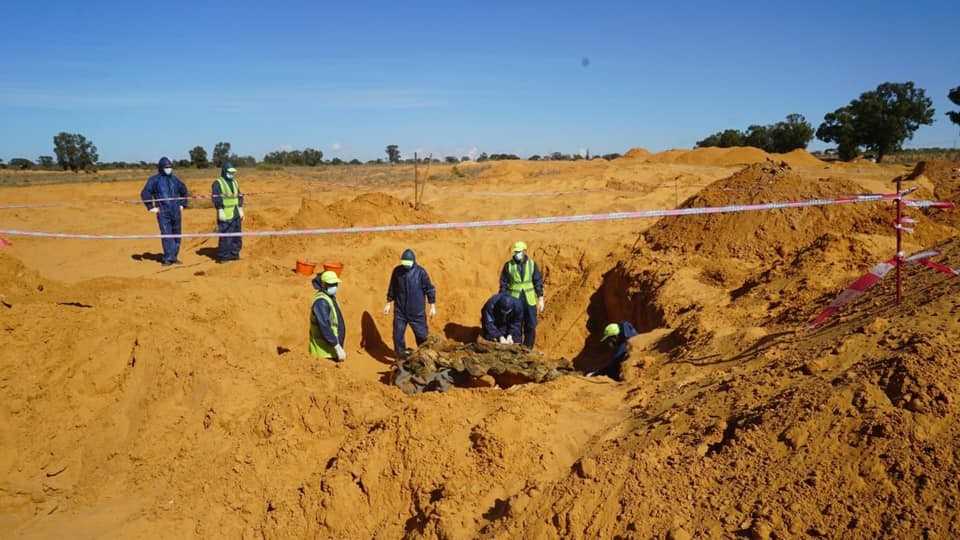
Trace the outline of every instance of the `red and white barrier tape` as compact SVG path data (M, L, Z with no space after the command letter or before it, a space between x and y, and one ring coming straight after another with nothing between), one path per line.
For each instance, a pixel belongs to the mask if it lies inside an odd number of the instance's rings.
M369 226L263 231L251 231L232 233L135 234L109 235L31 231L0 229L0 234L11 236L92 240L128 240L178 238L245 237L270 237L370 233L486 228L531 225L610 221L679 216L732 213L862 203L897 199L898 193L856 195L837 198L712 207L688 208L593 214L478 221L397 225Z
M900 261L895 257L877 264L866 274L860 277L845 289L822 311L810 322L810 328L817 327L836 313L843 307L862 295L877 284L892 270L899 264L919 264L943 273L953 276L959 276L960 272L945 265L928 260L941 254L935 250L926 250L911 255Z

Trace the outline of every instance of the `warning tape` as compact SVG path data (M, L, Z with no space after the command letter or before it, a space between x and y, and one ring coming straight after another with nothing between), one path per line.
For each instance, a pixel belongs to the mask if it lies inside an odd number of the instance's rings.
M192 200L209 200L226 197L223 195L192 195L185 197L177 197L150 199L145 200L137 199L121 200L123 199L113 199L101 201L95 201L97 205L101 203L108 204L123 204L140 205L148 203L153 203L177 201ZM28 209L77 207L77 203L39 203L37 204L20 204L0 205L0 209ZM276 191L274 192L261 192L239 193L237 197L245 197L253 195L257 196L262 195L282 195L299 196L303 193L283 192Z
M654 210L592 214L477 221L353 227L234 232L225 233L139 234L107 235L15 230L11 229L0 229L0 234L11 236L92 240L129 240L185 238L242 237L272 237L397 232L486 228L528 225L598 222L680 216L734 213L783 209L815 207L894 200L901 196L896 193L855 195L831 199L819 199L740 205Z

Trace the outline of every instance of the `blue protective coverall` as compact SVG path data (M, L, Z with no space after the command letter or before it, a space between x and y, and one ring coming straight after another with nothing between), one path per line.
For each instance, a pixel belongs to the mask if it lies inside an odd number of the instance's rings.
M184 183L173 174L167 175L163 173L163 168L172 167L171 161L164 156L158 163L158 174L150 177L141 192L141 199L148 210L155 207L159 208L157 219L161 234L181 234L181 207L187 208L189 193ZM180 238L163 238L162 242L163 254L163 263L169 264L177 261L181 242ZM178 198L180 200L167 200L155 201L159 199L171 199Z
M627 359L629 351L628 344L629 339L639 334L632 324L626 320L618 324L620 328L620 333L615 337L611 339L614 350L612 354L610 363L605 367L597 371L596 374L605 375L615 380L621 380L621 369L623 362Z
M522 322L524 317L524 307L523 302L507 293L498 293L491 297L483 306L481 314L481 322L484 339L496 342L501 337L511 336L514 343L521 343Z
M522 303L524 308L523 315L522 329L523 335L523 344L532 349L534 346L536 338L537 316L537 305L530 305L524 300ZM538 265L534 261L533 268L533 275L532 279L536 296L541 299L544 295L543 278ZM509 293L509 286L511 281L509 268L512 261L507 261L503 267L500 278L500 293ZM523 261L518 263L518 270L523 278L528 257L524 256ZM523 300L523 294L520 299Z
M408 249L403 252L401 259L413 261L413 265L408 268L401 264L396 266L393 270L387 292L387 302L394 302L393 335L394 349L398 356L402 356L406 350L405 333L407 325L412 328L417 345L421 345L426 340L428 333L425 300L430 304L436 304L436 290L424 268L416 263L415 255L412 250Z
M338 329L338 335L335 335L331 328L331 313L329 304L320 299L315 300L311 309L311 316L313 320L318 325L322 339L332 346L338 345L343 346L345 342L346 330L345 321L340 308L339 304L334 294L331 298L333 302L339 324ZM313 287L317 290L323 290L327 287L322 283L319 274L312 281Z
M222 237L218 237L218 250L217 255L219 261L238 260L242 246L242 237ZM225 221L217 220L218 233L237 233L242 232L242 218L237 212L232 218ZM213 205L218 211L224 208L223 195L219 182L215 180L211 187ZM236 180L227 178L228 170L232 165L228 162L223 164L220 177L233 186L236 192ZM242 208L244 204L244 195L239 193L237 208Z

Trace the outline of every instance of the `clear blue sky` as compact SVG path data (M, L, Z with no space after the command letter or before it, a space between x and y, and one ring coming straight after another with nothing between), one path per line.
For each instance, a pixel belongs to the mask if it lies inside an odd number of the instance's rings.
M927 90L937 108L936 123L919 131L910 146L953 146L958 130L946 118L948 89L960 84L960 1L808 2L786 8L771 2L690 2L684 3L598 2L243 2L85 2L6 0L0 34L0 158L52 156L52 136L59 131L82 132L99 146L101 160L156 160L161 154L181 159L197 143L210 150L218 140L230 141L237 153L257 156L278 148L318 147L329 157L382 158L385 144L397 143L405 156L417 148L439 156L478 151L528 154L555 151L621 152L636 145L656 150L690 146L699 138L721 128L776 121L796 111L817 125L824 115L881 82L912 80Z

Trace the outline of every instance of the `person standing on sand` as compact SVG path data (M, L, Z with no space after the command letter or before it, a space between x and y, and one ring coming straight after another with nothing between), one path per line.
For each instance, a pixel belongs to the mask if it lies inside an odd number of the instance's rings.
M166 235L181 235L182 210L188 206L187 201L189 194L185 184L173 174L172 163L167 157L162 157L158 163L158 174L150 176L141 192L141 200L150 212L156 214L161 234ZM178 257L181 242L181 238L162 238L162 244L163 252L162 265L182 264Z
M610 362L607 366L603 368L590 373L588 376L599 375L604 375L618 381L622 379L622 364L628 358L630 350L629 345L629 340L639 334L629 321L623 321L620 323L610 323L605 327L601 342L607 344L613 351Z
M394 349L398 359L403 360L412 352L406 348L405 337L406 328L409 323L419 347L428 337L427 316L424 299L430 306L429 313L430 317L436 317L436 290L424 268L416 263L415 253L410 249L406 249L401 256L399 265L394 268L388 287L386 304L383 310L384 315L389 314L392 308L394 313L393 324L393 335Z
M244 218L243 203L244 199L235 176L237 171L230 162L225 162L221 169L221 174L212 184L212 199L214 206L217 210L217 225L219 233L241 233L241 223ZM242 245L242 237L238 236L232 237L219 236L218 240L217 263L222 263L239 260L239 256Z
M508 293L515 298L521 299L524 305L522 330L523 336L523 345L532 349L535 345L537 320L538 314L544 312L545 304L542 275L537 264L527 256L527 245L521 241L517 241L513 247L513 256L503 267L500 278L500 294Z
M507 344L520 343L522 339L522 324L524 317L525 306L522 301L506 293L499 293L492 296L484 305L481 312L482 338L497 343Z
M309 351L314 357L334 360L336 362L343 362L346 358L346 353L343 347L345 341L346 329L341 310L337 301L336 294L341 281L335 272L327 270L315 277L312 283L316 291L312 305L310 318Z

